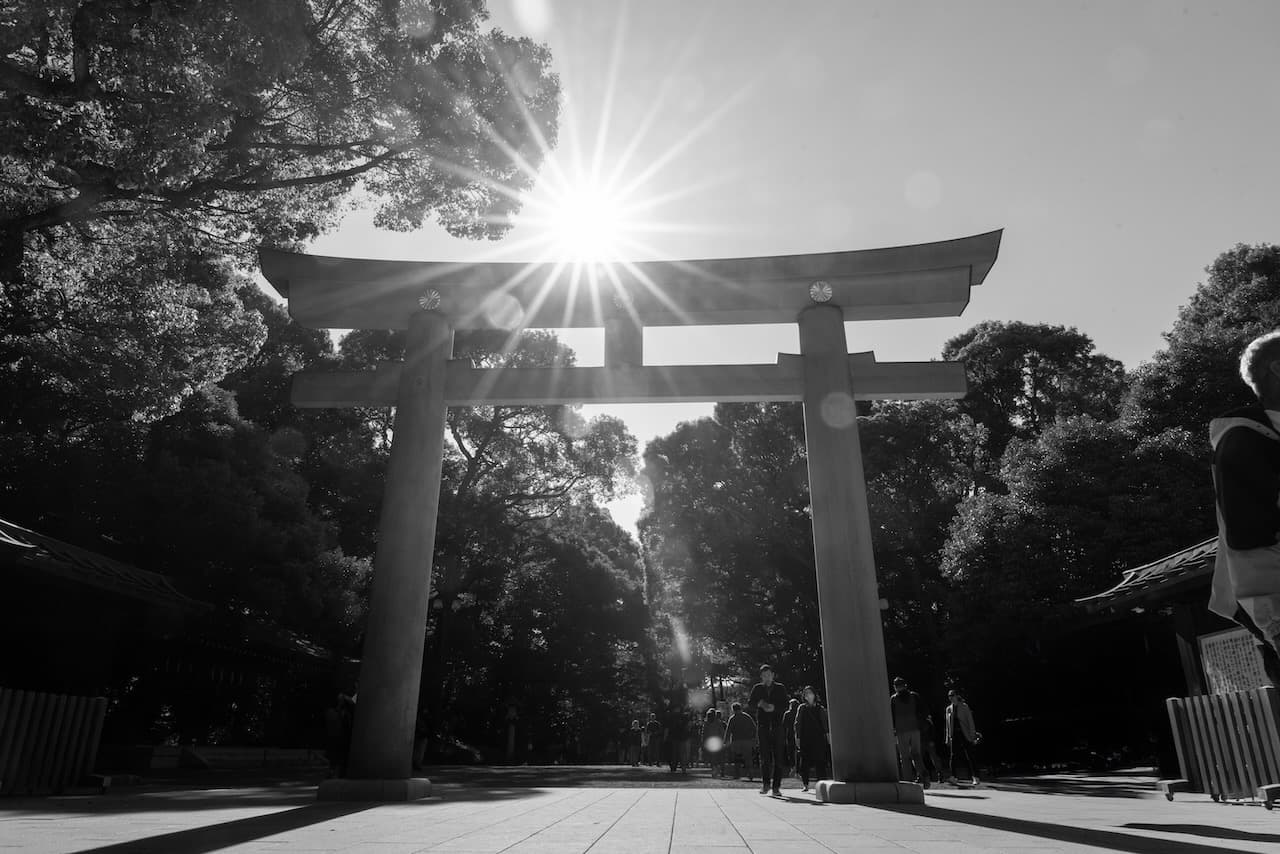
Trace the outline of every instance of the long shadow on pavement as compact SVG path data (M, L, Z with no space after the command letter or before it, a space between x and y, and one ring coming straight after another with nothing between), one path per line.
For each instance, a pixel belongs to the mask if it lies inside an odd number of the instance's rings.
M87 849L82 849L81 854L105 854L109 852L127 852L137 854L201 854L275 835L370 809L371 804L331 803L315 803L309 805L266 815L230 821Z
M988 787L999 790L1023 792L1034 794L1077 795L1118 798L1142 798L1154 795L1156 790L1153 782L1146 780L1129 781L1112 778L1093 779L1082 776L1030 776L1026 777L1004 777L988 782L984 781Z
M315 802L316 784L301 783L275 786L260 786L241 788L140 787L120 788L104 794L37 797L29 796L0 800L0 814L11 818L25 815L68 814L116 814L132 812L166 812L173 811L192 812L211 809L302 806Z
M305 805L260 816L234 820L81 850L81 854L201 854L314 825L377 807L379 803L312 802ZM438 788L433 797L412 804L427 809L443 801L487 801L503 799L525 798L538 793L537 789L528 788L512 789L477 788L446 785ZM225 795L218 802L222 807L241 807L245 802Z
M1185 824L1129 823L1122 827L1170 833L1181 833L1221 839L1256 842L1280 842L1280 834L1258 833L1237 830L1209 825Z
M882 806L874 808L896 813L923 816L936 819L1086 846L1091 846L1135 854L1222 854L1229 851L1238 854L1251 854L1243 849L1227 848L1161 839L1147 838L1124 833L982 814L930 806ZM1152 825L1152 829L1168 829Z

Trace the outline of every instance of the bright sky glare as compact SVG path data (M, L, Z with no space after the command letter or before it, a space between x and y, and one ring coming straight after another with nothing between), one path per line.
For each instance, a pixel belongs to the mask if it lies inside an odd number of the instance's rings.
M456 241L432 224L413 234L380 233L362 213L311 247L320 254L429 260L537 260L549 257L706 258L844 250L942 240L1005 227L1000 260L961 318L851 324L850 345L890 361L935 359L946 339L987 318L1072 325L1092 336L1101 351L1133 366L1150 357L1214 256L1235 244L1280 241L1280 175L1275 154L1280 133L1279 3L1269 0L1146 2L819 0L781 4L767 0L648 0L634 3L490 0L493 25L549 43L565 92L559 144L513 231L497 244ZM794 327L646 330L646 360L652 364L769 362L798 348ZM708 404L613 407L643 442L711 409ZM564 334L584 365L602 361L602 335L592 330ZM638 497L611 507L621 524L631 526L641 506Z

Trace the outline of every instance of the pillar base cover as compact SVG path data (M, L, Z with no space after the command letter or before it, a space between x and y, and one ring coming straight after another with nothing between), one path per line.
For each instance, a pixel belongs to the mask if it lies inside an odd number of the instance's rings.
M824 780L817 783L815 792L819 801L842 804L924 804L923 786L910 782L848 782L832 780Z
M321 782L317 796L318 800L327 801L407 802L429 797L432 789L430 780L426 778L388 779L362 779L332 778Z

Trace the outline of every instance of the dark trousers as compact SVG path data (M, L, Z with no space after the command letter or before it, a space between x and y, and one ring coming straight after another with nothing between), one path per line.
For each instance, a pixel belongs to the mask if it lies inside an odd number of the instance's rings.
M758 738L761 760L761 777L762 787L769 786L774 789L780 789L785 759L784 753L785 749L784 734L780 726L775 728L761 727L758 732Z
M977 777L977 768L972 759L973 751L973 745L962 732L957 731L953 734L950 749L950 774L953 778L958 776L956 772L958 761L962 756L971 778Z
M802 748L798 748L797 759L797 767L801 777L802 783L805 788L809 787L811 779L815 781L824 778L827 773L827 749L823 748L806 751Z

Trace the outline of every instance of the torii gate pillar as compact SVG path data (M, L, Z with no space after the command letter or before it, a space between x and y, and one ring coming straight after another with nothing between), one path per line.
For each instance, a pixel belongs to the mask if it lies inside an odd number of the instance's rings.
M834 780L819 781L816 794L822 801L852 803L923 803L923 789L917 784L899 781L893 742L885 734L893 732L885 687L888 683L869 515L843 314L839 306L815 305L798 316L803 364L803 403L822 644L828 699Z
M446 366L452 354L453 332L444 314L426 310L411 316L404 364L399 383L392 446L385 481L368 619L362 654L357 709L346 777L323 781L318 796L326 800L413 800L429 796L431 787L428 779L412 777L411 768L421 670L437 523L447 406L444 395Z

